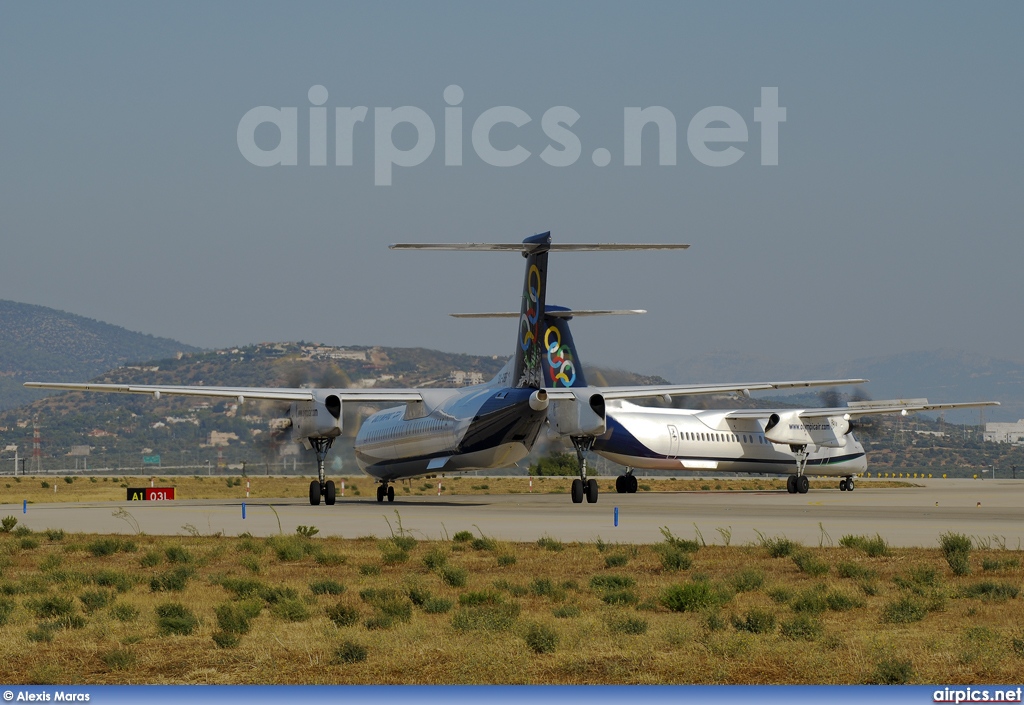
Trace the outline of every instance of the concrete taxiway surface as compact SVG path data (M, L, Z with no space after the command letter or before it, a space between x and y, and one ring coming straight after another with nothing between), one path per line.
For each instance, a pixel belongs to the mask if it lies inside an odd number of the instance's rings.
M663 539L659 527L667 527L678 536L692 538L696 525L708 543L724 543L719 528L730 531L732 545L757 541L759 531L767 536L785 536L808 545L836 543L845 534L881 535L893 546L936 547L939 535L949 531L982 537L998 537L1009 549L1024 547L1024 480L921 480L915 488L873 488L870 481L861 481L854 492L816 489L805 495L790 495L783 491L640 493L632 495L602 494L597 504L572 505L568 495L532 494L396 498L396 502L379 504L372 498L340 498L335 506L311 507L306 499L247 500L243 520L241 500L179 500L164 502L115 502L32 504L24 514L21 505L0 505L0 514L17 516L19 522L35 530L51 528L72 532L165 535L216 534L232 536L247 532L257 536L294 532L298 525L316 526L322 535L352 538L367 536L387 537L401 525L419 539L442 539L464 529L503 540L530 542L547 535L563 541L603 541L630 543L654 543Z

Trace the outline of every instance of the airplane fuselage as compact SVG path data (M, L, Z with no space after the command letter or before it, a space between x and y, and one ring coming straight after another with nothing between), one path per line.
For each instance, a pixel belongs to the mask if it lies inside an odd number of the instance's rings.
M797 458L788 445L775 444L765 438L761 421L748 418L727 418L728 410L710 410L706 411L653 408L624 404L620 407L609 406L607 416L607 432L596 440L592 450L613 461L629 467L649 469L780 474L796 474ZM851 433L846 435L846 445L840 448L809 447L805 475L847 477L866 472L866 459L863 447Z
M407 405L378 411L364 421L355 439L354 450L361 469L374 478L388 482L435 472L448 472L509 467L528 455L546 418L546 412L530 409L530 398L535 389L494 386L487 384L456 390L421 418L409 418Z

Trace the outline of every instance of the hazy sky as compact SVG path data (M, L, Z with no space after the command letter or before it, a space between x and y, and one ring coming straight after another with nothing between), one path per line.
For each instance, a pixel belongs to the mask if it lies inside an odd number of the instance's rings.
M558 241L691 242L688 252L553 255L548 302L580 308L648 308L647 317L579 320L573 327L584 361L644 371L709 350L743 350L817 362L949 346L1022 361L1024 121L1024 4L1008 3L419 3L245 3L3 3L0 13L0 298L45 305L204 347L284 340L428 347L474 353L509 354L516 335L509 321L456 321L448 312L518 309L523 259L511 254L392 252L385 246L398 241L513 241L549 229ZM256 107L297 108L296 165L255 166L239 148L239 123ZM691 119L711 106L726 106L742 119L747 140L706 145L710 150L739 149L744 153L732 166L707 166L690 149ZM665 108L676 120L675 165L660 165L656 127L644 130L641 166L625 166L624 110L653 106ZM530 152L519 166L495 167L476 149L472 134L486 110L513 105L531 118L525 125L497 124L489 133L493 149ZM765 87L776 87L787 120L778 126L778 166L762 165L762 131L754 113ZM567 166L552 166L541 158L564 149L541 120L556 105L575 110L580 156ZM327 166L310 165L310 88L325 87L326 147ZM335 108L369 108L352 133L352 165L336 165ZM436 129L433 150L416 156L425 136L407 123L386 131L387 108L418 107ZM391 142L423 163L392 168L392 185L376 185L379 160ZM461 87L462 139L447 141L445 88ZM249 133L262 151L277 145L277 128L265 123ZM446 165L446 149L462 144L462 166Z

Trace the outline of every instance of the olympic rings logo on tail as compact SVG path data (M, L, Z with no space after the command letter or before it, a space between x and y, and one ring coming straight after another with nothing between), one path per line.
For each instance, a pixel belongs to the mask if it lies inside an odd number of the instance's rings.
M565 387L570 387L576 382L576 372L574 363L572 359L572 350L566 345L562 345L561 341L560 332L556 326L552 325L546 331L544 337L544 344L547 351L547 360L552 382L557 386L560 381Z

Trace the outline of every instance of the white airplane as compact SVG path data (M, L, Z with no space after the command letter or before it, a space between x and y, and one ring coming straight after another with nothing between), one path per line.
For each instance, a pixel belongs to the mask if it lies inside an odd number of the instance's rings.
M809 488L808 476L839 477L839 490L854 491L856 477L867 470L865 450L852 433L854 419L868 415L919 412L998 405L994 402L930 404L926 399L850 402L846 407L793 409L690 410L645 407L625 402L616 402L608 405L606 432L595 439L592 449L599 454L626 467L626 473L616 479L616 492L636 493L638 484L632 468L715 472L737 472L786 475L788 493L806 493Z
M648 407L632 404L607 389L588 387L566 322L577 315L594 313L558 309L560 338L575 364L576 373L569 385L581 396L594 389L607 399L603 432L574 437L553 420L550 433L554 436L569 436L583 464L583 453L589 449L627 468L616 480L617 493L635 493L639 485L632 469L682 470L786 475L788 493L808 493L810 476L840 477L839 490L854 491L856 477L867 470L865 450L853 434L853 419L868 415L900 413L905 416L909 413L1000 405L994 401L932 404L926 399L850 402L844 408L693 410ZM763 388L756 385L731 385L731 390L749 396L750 391ZM776 389L803 385L799 382L774 385ZM863 380L842 380L843 384L867 382ZM482 314L490 317L508 314Z
M335 483L325 478L325 457L342 430L342 404L396 403L401 405L379 411L362 422L353 447L359 467L378 482L377 501L394 501L392 482L425 474L509 467L528 455L545 423L572 439L580 459L580 478L572 481L571 496L574 503L598 501L597 481L587 478L585 452L606 430L606 400L614 400L859 383L865 380L834 380L741 384L586 387L577 364L563 309L546 307L547 260L550 251L579 251L685 249L689 245L603 244L552 244L549 231L513 244L394 244L391 249L417 249L521 252L526 259L526 272L518 318L515 354L495 377L485 384L451 389L313 389L28 382L25 387L97 392L236 398L240 405L250 399L290 402L288 413L293 439L316 452L319 478L309 484L310 505L335 504Z

